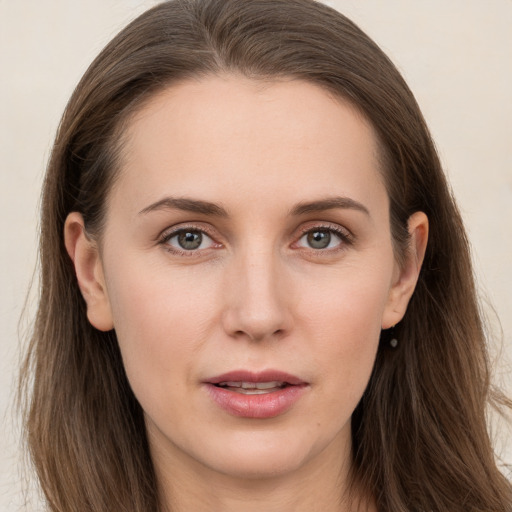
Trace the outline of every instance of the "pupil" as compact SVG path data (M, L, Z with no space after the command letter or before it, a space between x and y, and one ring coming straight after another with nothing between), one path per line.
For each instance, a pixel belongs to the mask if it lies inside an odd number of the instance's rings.
M307 237L308 243L312 248L318 249L322 249L328 247L330 243L331 239L331 235L329 231L314 231L309 233Z
M178 234L178 242L181 247L186 250L192 250L197 249L201 245L202 241L202 234L199 232L195 232L185 231Z

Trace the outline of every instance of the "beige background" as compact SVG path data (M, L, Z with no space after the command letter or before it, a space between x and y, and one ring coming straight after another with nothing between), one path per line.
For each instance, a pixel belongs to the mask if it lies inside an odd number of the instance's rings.
M373 37L398 65L415 94L429 123L465 219L473 246L479 284L485 297L484 308L491 302L501 320L502 334L494 314L490 320L505 352L498 359L498 379L512 390L512 128L512 2L508 0L385 0L333 0L328 3L348 15ZM22 499L20 491L18 429L11 409L13 385L19 350L17 325L36 260L37 207L42 176L59 118L71 91L88 64L110 38L128 21L145 8L155 4L154 0L0 0L0 210L1 248L0 261L0 510L8 512L20 510ZM500 445L508 447L507 460L512 461L512 442L502 435ZM33 300L27 308L33 312Z

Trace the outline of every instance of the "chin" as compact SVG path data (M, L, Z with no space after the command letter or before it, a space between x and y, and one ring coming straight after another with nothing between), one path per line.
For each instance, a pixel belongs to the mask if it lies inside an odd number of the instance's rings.
M203 452L203 460L213 470L224 475L244 480L260 480L285 477L322 463L326 457L341 461L344 450L342 446L344 437L338 434L331 437L316 438L311 436L311 431L300 432L296 430L292 433L285 431L280 432L254 431L234 434L230 440L224 443L215 445L208 455L206 451ZM211 460L209 465L205 457Z
M255 447L255 449L243 450L244 453L227 453L221 462L217 461L215 465L212 469L221 474L243 480L261 480L279 478L284 477L297 471L307 463L308 454L304 453L300 453L296 450L290 449L271 449L267 447Z

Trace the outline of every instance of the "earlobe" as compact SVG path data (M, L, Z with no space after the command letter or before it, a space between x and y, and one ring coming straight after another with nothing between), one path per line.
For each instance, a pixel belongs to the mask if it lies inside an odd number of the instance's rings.
M389 294L388 300L382 321L382 329L387 329L400 322L405 314L409 301L414 291L419 276L427 245L429 225L427 215L422 212L416 212L409 217L408 226L410 239L408 252L406 256L405 262L402 267L398 268L397 275Z
M64 227L64 240L67 251L73 263L79 287L86 303L88 320L93 326L102 331L107 331L113 329L113 320L103 272L103 268L98 247L86 234L82 215L77 212L73 212L68 215Z

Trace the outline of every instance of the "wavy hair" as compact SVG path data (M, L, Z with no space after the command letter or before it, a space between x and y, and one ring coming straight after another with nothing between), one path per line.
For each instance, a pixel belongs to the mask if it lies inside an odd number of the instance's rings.
M353 454L352 479L376 500L379 512L433 511L446 512L503 512L512 510L512 487L497 469L486 423L486 406L496 397L490 385L488 357L465 231L419 106L399 73L379 47L351 21L331 8L311 0L173 0L149 9L118 34L93 62L74 91L63 116L49 162L43 190L40 247L41 286L39 307L21 378L28 445L50 512L150 512L159 510L157 483L149 452L142 410L131 390L125 374L114 331L102 333L91 326L63 240L63 225L70 211L82 213L88 233L101 236L108 193L118 173L123 131L135 112L157 92L180 80L233 71L258 80L293 78L308 81L353 104L371 122L379 139L381 165L390 201L391 230L397 261L407 249L407 220L416 210L426 212L430 223L430 237L421 274L404 319L394 330L401 343L396 351L381 345L368 386L352 418Z

